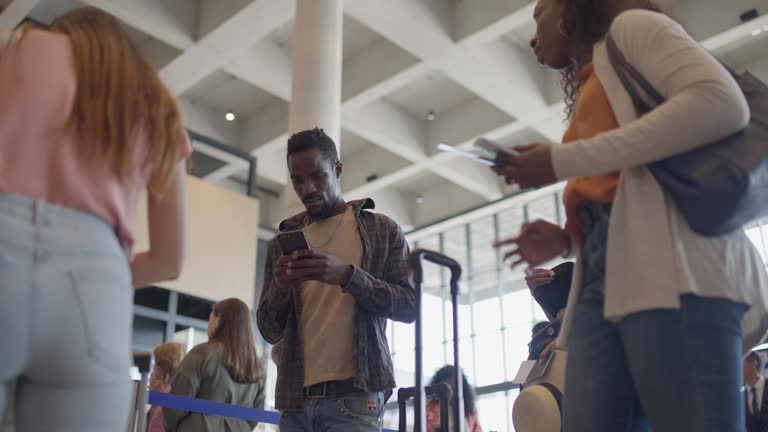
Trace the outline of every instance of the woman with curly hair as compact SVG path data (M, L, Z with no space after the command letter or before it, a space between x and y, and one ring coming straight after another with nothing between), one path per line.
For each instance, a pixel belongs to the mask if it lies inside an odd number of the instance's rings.
M537 187L560 179L568 181L564 194L567 221L564 229L541 220L523 226L519 236L499 243L517 246L506 257L533 267L574 250L578 258L561 336L567 343L568 357L563 405L565 432L620 431L667 431L727 432L744 430L744 402L741 393L742 316L768 282L763 260L741 229L718 237L703 237L693 231L645 165L718 141L745 128L751 115L744 95L729 72L676 22L660 12L657 6L647 0L538 0L535 10L537 29L531 45L540 63L562 71L569 125L561 145L534 144L520 148L520 157L509 157L499 174L524 187ZM645 116L639 117L609 60L605 43L609 33L624 56L667 100Z

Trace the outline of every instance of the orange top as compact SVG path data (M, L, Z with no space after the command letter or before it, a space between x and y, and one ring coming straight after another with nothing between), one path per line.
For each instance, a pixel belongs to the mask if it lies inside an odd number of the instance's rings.
M603 87L594 72L594 68L591 63L582 72L582 84L579 95L570 124L562 139L564 143L591 138L601 133L617 128L618 124L607 96ZM620 172L613 172L608 174L570 179L567 183L563 197L566 213L566 230L575 240L577 244L581 244L583 240L578 224L577 209L586 201L601 203L612 203L618 183Z

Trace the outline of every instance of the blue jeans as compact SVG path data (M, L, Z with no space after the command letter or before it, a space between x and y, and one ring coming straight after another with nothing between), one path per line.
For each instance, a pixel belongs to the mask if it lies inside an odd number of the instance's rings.
M741 322L746 306L726 300L687 295L682 297L679 310L653 310L634 313L615 323L603 319L603 306L605 255L608 219L597 223L586 238L582 257L583 273L582 293L574 313L573 326L568 343L568 357L564 398L564 432L622 432L626 431L683 432L728 432L743 431L745 424L743 398L740 391L742 381L741 350Z
M279 427L281 432L381 432L383 423L384 392L373 393L359 392L336 397L318 398L305 398L303 411L287 411L282 413Z
M98 218L84 213L17 196L0 194L0 342L0 409L5 406L8 384L15 381L13 426L19 431L80 431L84 432L125 431L129 413L131 392L129 378L133 288L127 256L112 227Z

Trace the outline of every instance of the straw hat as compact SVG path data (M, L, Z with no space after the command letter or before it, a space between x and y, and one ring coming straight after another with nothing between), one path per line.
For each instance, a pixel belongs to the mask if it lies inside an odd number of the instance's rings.
M565 374L566 352L561 350L555 350L544 372L540 375L536 374L536 370L532 371L532 375L537 375L527 380L523 389L514 402L512 417L515 430L519 432L561 432L562 416L561 403L565 380Z
M514 403L512 416L515 430L519 432L560 432L562 419L561 417L560 398L560 391L553 386L539 384L525 388L516 399Z

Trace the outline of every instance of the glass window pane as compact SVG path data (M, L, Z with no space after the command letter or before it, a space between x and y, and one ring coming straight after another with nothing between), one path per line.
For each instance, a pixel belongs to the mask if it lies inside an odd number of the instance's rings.
M476 337L476 360L477 386L485 386L505 381L504 370L502 336L501 331L497 331L481 334Z
M520 364L528 358L528 345L531 339L531 325L528 324L524 325L520 325L508 328L507 331L507 342L506 346L507 350L507 363L510 377L514 377L519 369Z
M532 201L528 205L528 211L529 221L533 221L541 219L557 224L556 207L555 195L548 195Z
M495 295L497 286L497 263L496 252L492 245L494 241L494 223L492 217L486 217L475 222L470 225L471 239L471 260L472 268L464 271L471 272L472 280L472 286L474 294L474 299L485 298L491 295Z
M394 323L395 331L395 368L398 370L413 374L414 370L415 352L414 330L413 325L409 325L401 323Z
M503 239L509 237L516 236L519 232L520 228L524 222L524 215L522 207L514 207L516 208L509 209L499 214L498 218L499 222L499 237Z
M483 431L507 431L511 425L508 426L508 418L511 414L507 406L506 395L502 392L479 396L476 401L476 408L480 425Z
M533 301L529 289L508 293L504 295L503 300L504 314L507 326L524 324L529 325L534 321L533 313L533 309L532 305Z
M459 359L461 368L464 372L469 382L474 386L476 386L475 379L475 369L473 354L473 347L472 340L468 338L460 339L459 346L459 351L460 357ZM453 364L453 346L449 346L449 359L448 364Z
M442 299L434 295L424 294L422 297L422 336L424 345L441 343L444 339L442 322L443 318ZM415 331L414 325L409 326L411 332Z
M538 303L534 300L533 304L534 312L534 321L537 322L544 321L548 321L548 318Z
M470 306L466 304L458 304L458 323L459 337L462 338L471 336L471 323ZM446 330L447 339L453 339L452 314L452 305L450 301L445 301L444 306L445 310Z
M475 327L475 332L478 334L501 329L500 303L498 297L493 297L474 303Z
M437 344L433 343L425 344L423 352L423 367L425 383L428 383L434 373L435 372L446 364L444 356L444 346L442 342Z
M443 253L457 261L461 266L464 271L462 273L461 292L466 294L467 290L466 282L467 278L467 261L466 238L466 230L465 225L461 225L444 233L444 249Z

